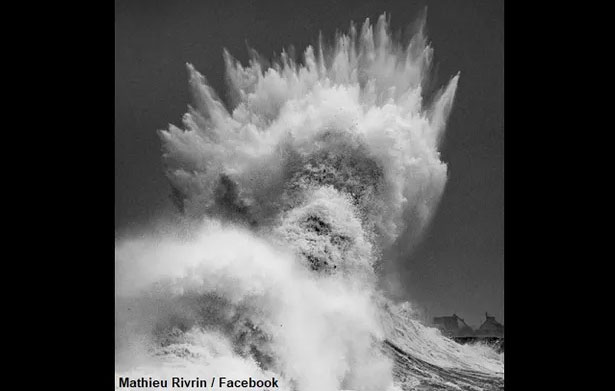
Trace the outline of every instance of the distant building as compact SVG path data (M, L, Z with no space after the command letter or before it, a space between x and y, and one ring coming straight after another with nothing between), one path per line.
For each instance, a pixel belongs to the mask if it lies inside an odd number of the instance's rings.
M489 316L488 313L485 313L486 319L480 327L475 331L475 335L482 337L504 337L504 326L495 320L495 316Z
M494 319L496 318L485 313L486 318L482 325L475 331L465 323L463 319L454 314L451 316L433 317L433 325L437 327L444 335L457 342L463 344L481 341L488 344L493 347L497 352L504 352L504 326Z
M445 335L452 337L458 337L473 336L475 332L467 325L463 319L459 317L454 313L452 316L434 317L433 320L434 325Z

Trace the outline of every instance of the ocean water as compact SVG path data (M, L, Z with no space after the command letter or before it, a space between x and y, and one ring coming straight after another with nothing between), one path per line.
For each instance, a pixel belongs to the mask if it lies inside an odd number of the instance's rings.
M424 19L419 19L414 37L407 43L393 41L385 14L373 26L368 19L359 29L353 24L347 34L338 34L332 43L307 48L299 61L285 53L268 63L255 53L249 64L242 65L225 52L229 102L223 103L195 68L187 64L193 100L182 120L182 128L172 125L160 132L166 173L173 189L173 199L182 212L180 221L162 223L149 230L119 238L116 243L116 377L130 379L202 379L211 388L211 378L246 379L279 379L279 389L300 391L375 390L491 390L504 388L504 355L485 345L460 345L421 323L414 314L411 302L393 302L384 294L382 265L389 261L382 254L398 240L416 244L433 216L447 180L447 164L441 161L438 149L455 96L459 73L425 103L422 91L429 74L433 51L423 33Z

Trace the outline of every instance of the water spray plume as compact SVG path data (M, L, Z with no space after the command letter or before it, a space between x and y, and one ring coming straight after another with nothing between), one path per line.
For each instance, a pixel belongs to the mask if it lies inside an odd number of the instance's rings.
M193 102L182 119L183 128L171 125L160 133L167 176L172 186L174 200L185 216L186 226L116 242L116 371L119 376L197 376L203 373L229 377L279 377L281 389L302 391L371 390L401 390L427 380L410 367L404 380L399 377L399 361L389 346L395 346L412 358L446 370L471 370L490 378L503 377L503 356L492 351L458 345L410 317L410 304L395 304L386 299L379 287L378 264L386 261L381 254L398 240L418 240L421 236L403 237L405 231L423 232L433 216L447 180L447 165L441 161L438 149L455 96L459 75L454 76L426 106L422 92L434 54L423 32L424 23L406 46L393 40L385 14L373 26L368 19L359 29L352 25L348 34L338 34L332 46L307 47L300 62L285 52L268 66L256 53L245 67L224 50L229 101L226 105L192 65L187 65Z

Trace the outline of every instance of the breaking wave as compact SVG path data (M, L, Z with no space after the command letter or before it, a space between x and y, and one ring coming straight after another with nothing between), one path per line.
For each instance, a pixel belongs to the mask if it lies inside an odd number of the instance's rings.
M392 304L379 289L379 272L383 252L399 239L414 244L430 222L446 183L447 167L440 159L438 148L453 101L459 76L455 76L426 105L422 91L432 61L432 50L423 34L424 18L417 33L405 47L393 40L384 14L373 27L367 19L359 31L352 24L348 34L339 34L332 46L307 47L300 63L284 52L269 66L255 53L246 67L224 52L230 103L224 104L194 67L188 64L193 102L182 119L183 129L172 125L160 132L164 160L175 203L184 215L183 223L116 241L116 373L118 377L194 378L207 376L279 378L280 389L306 391L423 389L432 385L445 389L496 389L503 386L503 356L486 347L457 344L414 319L409 303Z

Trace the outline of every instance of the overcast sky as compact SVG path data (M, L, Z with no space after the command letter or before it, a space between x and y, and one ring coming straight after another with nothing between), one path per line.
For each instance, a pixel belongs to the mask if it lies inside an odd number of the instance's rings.
M267 57L292 44L300 52L316 40L320 30L328 38L337 30L346 31L351 20L360 23L368 16L374 22L382 12L390 13L393 29L397 30L410 24L427 4L427 35L434 49L437 86L441 86L458 71L462 73L442 149L442 160L448 164L449 178L440 206L425 239L403 264L401 278L409 299L424 308L429 316L447 315L455 312L471 324L480 325L486 311L503 321L504 313L504 22L503 1L385 1L287 1L203 0L148 1L118 0L116 4L115 31L115 177L115 218L117 233L150 223L174 210L168 196L170 190L162 169L160 143L155 130L166 128L169 123L180 124L181 117L190 101L185 63L191 62L223 97L225 89L222 51L224 47L245 64L248 57L246 43Z

